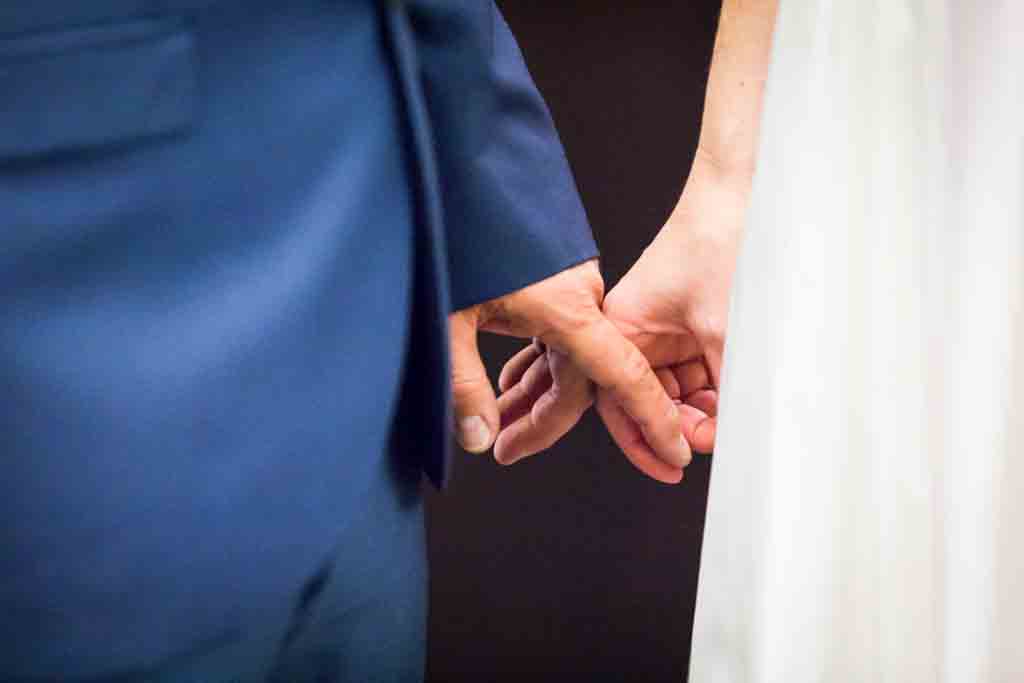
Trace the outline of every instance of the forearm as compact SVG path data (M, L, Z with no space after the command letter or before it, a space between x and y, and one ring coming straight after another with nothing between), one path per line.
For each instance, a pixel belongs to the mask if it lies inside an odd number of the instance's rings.
M710 72L698 150L681 196L666 224L644 254L637 272L646 273L653 280L672 279L671 293L667 295L683 313L690 328L704 326L706 339L720 338L724 333L731 284L741 243L757 154L759 125L778 0L724 0Z
M778 0L723 0L722 8L706 92L703 117L696 162L729 182L750 183L756 162L763 94L768 71Z

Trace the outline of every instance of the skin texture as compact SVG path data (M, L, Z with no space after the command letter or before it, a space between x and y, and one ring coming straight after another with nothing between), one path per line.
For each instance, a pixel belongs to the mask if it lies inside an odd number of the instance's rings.
M495 444L495 458L508 465L529 454L547 448L572 427L592 403L595 385L623 410L642 433L656 459L680 471L691 459L690 447L681 435L681 411L666 393L643 354L608 320L601 310L604 286L597 264L592 260L505 296L450 315L456 435L463 447L470 452L483 452ZM528 350L529 364L524 357L512 364L501 382L505 392L500 407L479 355L477 337L480 330L536 340Z
M698 151L678 204L657 237L603 302L605 318L640 354L654 372L663 393L679 410L678 429L693 451L710 453L715 443L718 392L727 326L729 300L755 165L763 91L768 72L777 0L724 0L708 84ZM498 403L503 427L494 452L500 462L510 463L548 447L570 429L591 403L586 371L563 346L533 345L513 357L504 368L499 386L504 393ZM649 425L637 420L636 406L622 400L623 392L597 382L596 395L597 408L614 440L637 468L658 481L674 484L683 478L683 466L665 455L648 436ZM603 325L592 339L599 345L598 335L612 333ZM644 397L652 406L657 402L645 393ZM632 366L636 359L623 357Z

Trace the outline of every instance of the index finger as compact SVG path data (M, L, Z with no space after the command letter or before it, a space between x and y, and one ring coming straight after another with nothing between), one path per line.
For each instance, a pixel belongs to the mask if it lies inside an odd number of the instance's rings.
M607 392L639 427L647 443L658 458L672 467L685 467L692 459L690 447L682 435L680 411L665 391L642 352L621 334L618 328L603 315L599 314L585 323L573 325L569 329L555 330L541 340L564 352L592 381Z

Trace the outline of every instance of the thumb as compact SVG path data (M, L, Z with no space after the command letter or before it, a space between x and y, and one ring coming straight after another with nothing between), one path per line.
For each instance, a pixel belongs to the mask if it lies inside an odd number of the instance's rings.
M500 422L496 397L480 355L477 343L479 313L476 307L451 314L449 318L451 351L452 355L452 383L456 438L464 449L473 453L481 453L489 449L495 440Z

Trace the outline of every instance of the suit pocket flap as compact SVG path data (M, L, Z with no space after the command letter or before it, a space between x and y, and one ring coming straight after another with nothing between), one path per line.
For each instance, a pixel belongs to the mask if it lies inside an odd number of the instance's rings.
M182 22L170 19L136 21L68 31L57 31L0 40L0 158L16 158L98 146L172 132L187 127L192 121L197 89L194 38Z

